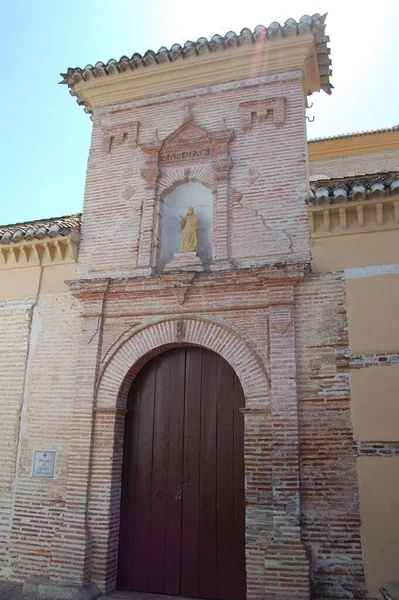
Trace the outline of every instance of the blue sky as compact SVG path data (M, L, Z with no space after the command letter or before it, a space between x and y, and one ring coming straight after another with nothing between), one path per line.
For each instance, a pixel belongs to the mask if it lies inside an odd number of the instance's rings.
M304 14L328 12L327 31L331 40L334 93L329 97L323 93L312 95L313 106L307 113L316 119L308 128L308 137L316 137L391 126L399 123L399 45L397 41L397 24L399 20L399 2L395 0L380 0L377 4L342 0L229 1L149 0L142 2L127 0L88 0L81 2L74 0L3 0L0 30L0 55L3 63L0 100L2 119L0 152L0 223L4 224L74 213L82 210L86 167L90 141L91 120L68 93L66 86L57 85L61 73L69 66L80 66L132 54L191 39L234 30L238 32L245 26L268 25L275 20L282 22L291 17L298 19Z

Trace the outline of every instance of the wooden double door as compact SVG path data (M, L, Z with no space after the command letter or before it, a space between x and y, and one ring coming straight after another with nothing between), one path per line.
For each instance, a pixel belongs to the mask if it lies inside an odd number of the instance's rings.
M225 360L213 352L199 348L183 347L162 353L146 364L135 379L129 394L125 433L121 507L118 582L119 589L190 597L235 600L244 600L246 593L245 566L245 520L243 418L239 408L245 405L242 387L233 370Z

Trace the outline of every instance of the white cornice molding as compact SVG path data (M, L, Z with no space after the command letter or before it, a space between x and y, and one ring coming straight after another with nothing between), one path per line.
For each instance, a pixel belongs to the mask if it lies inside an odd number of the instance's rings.
M137 69L80 82L73 86L73 94L91 111L98 107L196 88L247 78L252 69L256 45L249 45L199 57L186 58L177 62L159 64L150 68ZM257 66L257 76L262 76L268 73L278 73L294 69L301 69L304 95L320 90L320 78L316 48L313 35L309 33L299 37L285 38L265 42L264 49Z

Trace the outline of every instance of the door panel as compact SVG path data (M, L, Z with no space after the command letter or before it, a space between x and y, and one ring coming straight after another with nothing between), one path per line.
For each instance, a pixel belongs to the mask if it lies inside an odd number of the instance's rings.
M233 377L229 377L232 368L224 361L219 367L217 386L218 411L217 450L217 486L216 495L217 499L216 532L217 538L216 542L217 552L217 598L234 598L234 580L231 576L234 571L234 555L231 550L234 546L234 497L234 438L232 434L234 430L234 406L232 402L233 394Z
M182 538L181 589L181 596L188 595L189 591L193 597L200 597L200 573L198 559L198 548L200 532L199 492L200 480L200 444L201 404L202 350L195 348L190 348L186 358L186 390L190 390L190 401L186 403L185 410L184 435L184 455L183 466L184 484L183 505L182 526L184 534Z
M166 543L166 572L164 594L180 595L180 572L182 527L181 529L182 513L183 475L183 435L185 395L185 349L181 348L173 351L170 368L171 372L171 383L169 429L169 447L167 493L167 520Z
M245 548L244 525L245 518L243 436L243 417L239 409L245 404L242 388L232 368L219 355L203 349L190 347L170 350L151 360L139 373L130 390L125 432L118 575L118 588L153 593L231 600L245 600Z
M147 564L150 559L149 544L150 539L151 507L150 499L151 489L152 454L153 440L154 404L155 386L155 374L154 370L147 370L143 375L137 399L139 406L137 440L133 440L136 451L136 482L135 487L134 510L131 520L132 529L134 533L131 540L132 554L135 558L135 569L129 572L132 586L137 589L144 589L147 584Z
M201 418L200 467L199 506L200 518L199 547L198 557L200 576L200 598L210 598L214 597L217 576L216 553L217 549L216 536L216 444L217 390L217 380L218 362L210 352L205 352L202 359L201 406Z
M170 410L171 369L166 355L160 355L155 371L156 375L156 388L153 430L152 467L152 474L151 503L149 507L151 514L150 541L150 560L152 565L151 574L151 586L154 593L163 593L165 581L165 563L166 553L168 477L164 475L168 473L168 444L169 440Z

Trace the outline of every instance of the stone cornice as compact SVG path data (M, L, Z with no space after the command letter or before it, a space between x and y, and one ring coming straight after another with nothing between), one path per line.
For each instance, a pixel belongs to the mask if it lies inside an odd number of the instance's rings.
M71 292L75 297L80 298L92 298L96 299L98 296L102 296L107 293L109 288L110 280L109 278L94 278L96 279L84 280L69 280L65 282Z
M115 294L121 295L125 294L146 295L158 294L162 291L172 291L177 295L185 294L187 288L193 286L197 288L233 288L241 286L274 287L281 290L284 286L293 287L306 276L309 267L308 263L284 264L286 263L255 269L246 269L215 273L209 272L204 273L186 272L166 273L156 276L116 279L103 278L85 279L68 281L67 284L74 295L88 295L106 291L109 296Z
M395 229L399 229L399 192L387 197L376 197L372 199L347 202L336 202L332 204L325 204L318 206L308 206L308 215L311 238L319 238L332 236L376 232Z
M35 238L30 241L22 241L0 246L0 270L34 266L42 266L60 264L75 263L77 259L80 233L76 231L73 231L67 235L60 235L50 238L39 239Z
M81 221L81 214L71 214L73 215L60 217L30 221L6 225L0 225L0 245L7 246L5 245L14 244L22 242L40 241L47 238L49 240L58 236L67 236L72 233L80 231Z
M246 78L253 69L255 46L251 44L238 47L228 48L221 52L194 56L175 62L166 62L150 67L111 73L104 77L92 77L86 81L80 77L80 81L72 86L72 94L76 96L79 104L84 104L88 112L92 112L97 107L137 100L137 99L189 89ZM305 95L321 90L320 69L314 35L310 32L298 36L284 37L265 41L256 69L258 77L267 73L277 73L296 68L302 68L302 82Z

